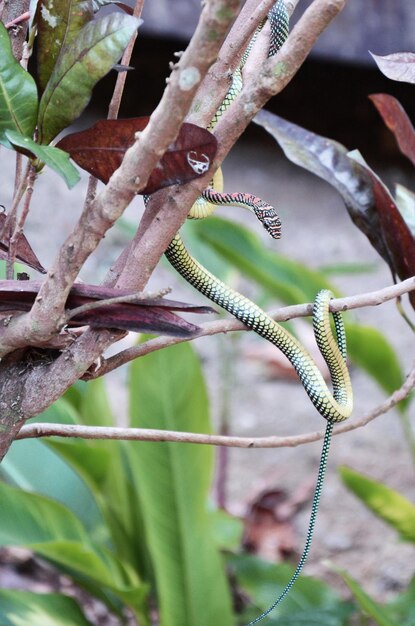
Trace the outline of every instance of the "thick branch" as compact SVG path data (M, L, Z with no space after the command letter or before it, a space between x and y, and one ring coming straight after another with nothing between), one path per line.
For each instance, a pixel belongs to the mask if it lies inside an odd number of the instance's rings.
M323 439L324 435L324 430L296 436L280 437L275 436L265 437L240 437L213 435L174 431L168 431L152 429L95 427L90 426L39 423L24 426L17 435L16 439L35 438L49 436L72 437L80 437L86 439L111 439L187 443L195 443L209 445L244 448L266 448L293 447ZM387 412L407 397L415 386L415 365L402 387L374 409L357 419L335 427L333 434L336 435L363 427L379 416Z
M172 73L162 99L144 131L140 133L134 145L127 151L121 167L114 173L104 191L89 205L85 208L72 233L60 249L35 302L31 312L12 320L7 328L0 328L1 356L18 347L35 344L48 339L57 332L69 291L86 259L95 249L107 231L121 215L136 194L145 186L150 174L169 145L175 138L191 104L197 88L216 56L230 24L235 16L239 6L239 0L214 0L206 5L195 33L187 49Z
M322 31L344 6L346 0L315 0L302 17L277 55L265 61L262 68L247 79L240 95L218 122L214 131L220 144L213 168L218 168L231 148L257 112L271 96L280 92L297 72ZM138 233L132 245L128 259L128 267L120 278L120 285L124 288L142 290L168 244L183 222L201 188L209 182L210 175L182 187L163 190L154 195L148 207ZM191 117L193 121L205 125L210 121L210 117L206 119L204 115ZM145 257L146 263L141 262Z

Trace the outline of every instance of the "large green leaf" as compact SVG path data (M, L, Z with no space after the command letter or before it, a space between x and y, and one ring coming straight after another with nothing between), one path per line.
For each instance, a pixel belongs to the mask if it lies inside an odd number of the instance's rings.
M104 601L112 608L116 608L113 595L136 609L141 607L144 600L146 589L130 565L122 561L113 553L107 549L92 542L86 529L69 509L49 498L36 494L25 492L0 483L0 497L3 507L0 529L0 545L14 545L28 547L39 555L52 561L60 568L67 572L78 582Z
M19 545L45 541L53 539L64 539L89 543L88 533L73 513L60 503L39 494L30 493L9 486L4 483L0 482L0 500L2 504L2 515L0 527L0 545Z
M37 112L37 89L34 79L20 65L13 56L9 36L4 26L0 21L0 141L11 148L9 143L4 137L4 130L14 130L25 136L32 137L35 128Z
M322 273L311 270L304 265L289 259L265 247L259 236L255 234L243 226L219 217L212 217L206 220L192 224L193 228L205 245L208 245L231 265L272 293L276 297L289 304L297 304L306 301L312 301L319 290L324 288L333 290L333 287Z
M0 466L0 476L13 486L22 488L27 491L34 491L57 500L71 509L93 535L102 530L102 521L91 493L80 478L68 465L65 460L48 448L53 439L27 439L14 442ZM78 422L76 413L65 399L60 399L43 413L28 422L55 422L67 424L74 424Z
M64 179L69 189L75 186L80 179L80 174L73 164L70 162L68 153L58 148L51 146L46 146L40 145L28 137L25 137L16 131L6 130L5 135L10 144L21 149L25 153L29 153L36 156L41 162L47 165Z
M105 548L73 541L60 541L56 540L38 544L34 543L26 544L39 555L49 560L68 573L80 584L93 592L95 596L100 597L112 607L112 603L107 595L108 591L131 607L141 608L145 599L147 588L140 581L133 569L128 565L116 558L114 554Z
M49 79L60 52L72 42L82 28L93 17L92 0L39 0L37 14L37 48L38 78L39 88L43 91Z
M129 460L144 520L145 537L154 567L160 612L160 622L162 626L228 626L232 623L230 596L220 555L214 541L210 515L207 509L207 496L212 474L212 450L203 446L169 443L135 443L129 449ZM199 362L190 346L183 344L150 354L134 362L131 367L130 388L131 425L145 427L202 432L210 431L207 404L207 396Z
M379 482L365 476L357 472L342 466L339 470L341 478L347 487L358 497L379 517L391 525L400 535L404 539L415 543L415 505L394 490Z
M145 544L142 540L142 524L141 515L125 450L130 444L126 442L72 439L64 440L48 439L45 444L58 455L59 459L66 461L88 487L90 505L97 506L105 522L105 529L118 556L124 561L129 563L143 576L148 578L150 570ZM113 418L103 378L79 385L64 396L76 407L77 423L83 424L109 426L115 424ZM67 502L69 508L73 508L74 502ZM103 528L93 529L102 533Z
M0 589L0 626L57 626L91 626L91 622L87 619L80 609L77 603L71 598L66 596L53 593L37 593L26 591L21 591L6 589Z
M141 22L134 17L119 13L114 13L95 21L87 23L78 34L74 41L64 51L59 57L42 96L39 107L38 122L41 143L47 144L62 130L71 124L82 112L90 99L93 87L107 73L120 57L130 38Z
M415 626L415 576L410 582L406 590L401 593L390 602L387 605L389 611L396 621L401 624L405 624L405 626Z
M350 611L350 606L342 601L338 595L327 585L313 578L305 576L300 576L288 595L275 612L268 617L269 624L299 625L342 626L347 623L344 619ZM276 565L262 560L257 557L245 554L229 556L228 563L239 585L249 597L250 605L243 617L245 621L252 619L271 605L281 593L290 579L294 571L292 567L286 564L280 564Z
M348 351L351 361L366 371L379 385L388 395L403 385L404 377L401 366L395 351L384 335L374 327L366 326L348 322L345 324L346 330ZM407 403L403 402L397 406L403 411Z
M345 572L340 570L336 570L340 574L366 615L370 617L377 626L403 626L399 621L399 623L394 620L387 607L379 604L368 595L354 579Z
M88 487L91 501L98 507L105 522L105 530L119 556L134 567L143 575L148 572L145 563L145 549L140 531L142 525L141 516L132 484L128 467L128 463L125 459L123 442L115 441L84 441L80 440L58 441L50 439L46 444L75 471Z
M110 401L103 378L99 378L90 382L86 385L81 397L79 408L79 416L82 424L94 426L114 426L116 422L112 413Z

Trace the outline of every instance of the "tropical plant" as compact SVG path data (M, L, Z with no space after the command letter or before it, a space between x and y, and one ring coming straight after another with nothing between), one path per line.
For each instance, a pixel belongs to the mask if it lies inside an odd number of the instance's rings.
M149 117L115 120L143 3L137 0L133 12L125 3L87 0L0 1L0 139L2 155L16 154L16 182L7 213L0 216L0 256L6 263L6 278L0 285L2 320L0 327L0 455L4 480L0 485L3 507L0 542L4 546L24 545L106 605L121 622L174 626L243 623L265 608L292 574L288 565L274 566L238 552L239 522L214 509L208 497L213 471L212 449L195 443L211 443L207 396L199 361L186 341L213 331L209 323L197 327L175 314L178 310L202 314L213 309L165 299L164 293L142 294L149 277L192 206L245 127L271 96L282 90L301 65L317 37L344 5L344 0L314 0L276 58L269 58L260 72L246 72L244 92L222 116L213 134L205 129L228 91L229 67L236 69L248 42L274 2L248 0L241 11L239 0L212 0L204 5L193 39L173 68L159 106ZM291 158L332 182L344 198L353 217L401 280L413 275L413 237L383 185L367 167L352 159L343 148L261 111L255 121L269 128ZM214 259L219 269L235 267L260 286L264 303L274 296L287 305L302 305L294 312L278 311L276 320L309 313L308 303L320 288L334 289L326 275L265 249L252 232L217 217L194 227L191 236L201 254ZM46 272L23 232L37 177L50 169L61 176L70 190L80 177L69 156L93 175L81 215ZM409 440L408 397L415 375L406 382L399 360L379 330L356 324L351 316L346 320L352 361L367 371L391 397L383 411L398 403ZM88 617L73 599L61 595L2 590L0 616L4 624L88 623ZM355 608L318 581L301 578L278 619L278 624L346 625ZM143 218L101 286L76 283L82 267L137 193L150 196ZM108 117L85 131L68 134L68 128L83 113L97 82L113 68L119 73ZM120 429L111 413L101 377L130 361L130 429ZM103 354L129 331L160 334L106 358ZM16 267L15 260L45 275L43 282L32 280ZM414 289L411 281L382 292L385 299ZM54 434L69 437L63 442L50 439L45 443L14 440ZM216 323L215 334L238 328L236 323ZM371 600L355 592L357 602L367 611ZM27 63L36 44L38 64ZM391 115L401 133L404 117ZM371 296L364 293L353 305L365 304ZM405 120L405 138L413 138L413 131ZM104 16L98 13L105 4L114 9ZM408 206L412 194L399 190ZM107 185L97 194L97 177ZM269 45L260 36L257 49ZM406 611L407 595L398 610Z

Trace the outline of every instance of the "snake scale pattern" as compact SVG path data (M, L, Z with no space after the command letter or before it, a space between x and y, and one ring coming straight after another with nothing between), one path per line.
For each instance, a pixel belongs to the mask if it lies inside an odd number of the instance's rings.
M306 392L314 406L327 422L305 545L297 566L291 578L282 592L270 606L246 626L251 626L267 617L289 593L301 572L310 549L326 469L333 424L345 420L350 416L353 407L352 390L347 364L346 337L340 313L333 313L335 336L330 327L329 305L332 293L324 289L317 294L313 309L313 326L316 342L329 368L332 384L332 394L312 358L299 341L254 303L222 282L190 255L178 233L170 244L165 254L172 265L193 287L241 321L249 328L278 347L289 359L296 371ZM218 205L243 207L252 211L274 239L278 239L281 234L281 224L275 208L254 195L239 192L231 194L223 192L223 178L220 168L215 174L210 185L195 202L188 217L192 219L202 219L211 214ZM271 29L269 56L276 54L288 36L288 14L283 0L277 0L267 16ZM216 123L236 98L243 87L242 71L262 24L252 38L238 68L234 72L231 86L208 128L212 130Z

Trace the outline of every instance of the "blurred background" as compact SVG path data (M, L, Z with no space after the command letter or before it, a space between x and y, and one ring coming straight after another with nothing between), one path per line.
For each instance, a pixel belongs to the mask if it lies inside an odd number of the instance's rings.
M414 188L413 171L401 154L367 96L372 93L393 93L411 116L414 110L414 87L390 81L379 72L368 51L381 55L415 49L415 16L412 0L349 0L345 9L322 36L312 54L287 88L265 108L314 132L339 141L349 149L356 148L391 187L398 182ZM339 194L321 180L291 164L273 140L261 128L252 125L224 163L225 186L228 191L247 191L260 196L277 206L283 223L282 241L270 243L252 217L237 209L218 212L253 229L271 249L312 269L325 271L341 294L350 295L385 287L393 282L389 270L349 218ZM335 470L342 463L384 482L413 499L413 465L396 411L391 411L364 428L334 439L314 544L306 572L325 578L329 575L323 560L330 559L364 584L366 590L381 599L406 586L413 572L413 547L397 541L395 532L373 517L342 485ZM324 424L308 402L305 393L276 354L246 332L243 336L196 340L195 345L205 365L214 419L220 428L225 415L232 433L240 435L290 435L322 429ZM321 443L291 449L265 450L231 450L221 462L226 468L226 486L220 490L230 512L243 515L262 495L275 493L288 503L298 500L295 516L290 520L291 546L294 551L302 550L308 522L311 490L315 480ZM151 114L162 95L174 52L184 49L198 19L201 0L147 0L135 48L121 112L126 117ZM87 177L70 195L59 179L50 171L39 179L26 233L46 268L79 212ZM413 335L392 302L377 308L361 309L352 318L381 330L396 350L405 373L413 360ZM131 235L142 209L141 198L136 199L122 223L114 228L85 268L82 279L98 283ZM355 417L359 417L385 399L385 393L364 371L353 367L352 376L356 400ZM165 263L160 266L149 288L173 286L173 297L199 303L203 298L180 281ZM115 78L114 71L98 85L82 126L105 116ZM271 559L280 558L286 538L277 523L270 534L258 541L258 551ZM259 288L246 281L243 275L233 270L226 276L232 284L268 307L277 304ZM117 373L111 383L120 421L124 410L122 373ZM12 183L13 164L0 174L6 193ZM300 323L296 329L309 342L309 326ZM292 22L311 2L301 1ZM50 197L56 202L56 211L50 212Z

